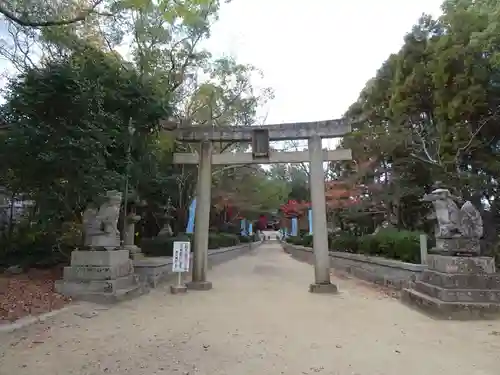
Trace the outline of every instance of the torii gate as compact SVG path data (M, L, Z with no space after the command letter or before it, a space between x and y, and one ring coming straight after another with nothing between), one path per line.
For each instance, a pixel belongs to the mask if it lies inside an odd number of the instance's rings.
M310 186L313 217L313 245L315 261L315 281L309 288L309 292L324 293L336 293L338 288L330 282L330 265L327 228L323 161L331 161L352 160L352 153L350 149L340 149L328 151L322 149L322 138L336 138L351 132L350 125L343 120L330 120L326 121L255 126L215 127L197 126L179 127L174 130L177 140L187 142L200 142L199 153L174 153L173 164L199 164L197 187L197 200L195 216L193 269L192 280L187 287L194 290L210 290L213 284L207 280L209 218L210 218L212 165L250 164L289 163L310 162ZM282 140L299 140L308 139L308 151L283 152L279 151L270 151L268 142ZM246 153L225 152L218 154L212 154L212 142L252 142L252 152Z

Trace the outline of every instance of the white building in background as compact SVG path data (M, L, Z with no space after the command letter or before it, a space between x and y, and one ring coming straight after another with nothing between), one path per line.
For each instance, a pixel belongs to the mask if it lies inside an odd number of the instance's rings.
M19 222L23 218L26 213L28 208L34 206L34 201L24 200L16 200L12 201L4 188L0 187L0 228L8 224L11 220L11 212L12 214L12 222Z

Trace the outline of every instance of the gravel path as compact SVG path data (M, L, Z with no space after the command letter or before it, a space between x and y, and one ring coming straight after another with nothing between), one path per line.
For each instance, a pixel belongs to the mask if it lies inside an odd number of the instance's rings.
M312 267L292 259L282 251L278 244L262 246L253 253L214 268L209 275L215 288L208 292L191 292L183 296L171 296L166 286L138 299L107 309L89 304L80 304L48 321L8 334L0 334L0 374L33 375L103 374L260 375L290 374L431 375L477 375L498 374L500 370L500 322L449 322L435 321L408 308L374 288L355 280L335 280L342 292L338 295L316 295L306 292L313 275Z

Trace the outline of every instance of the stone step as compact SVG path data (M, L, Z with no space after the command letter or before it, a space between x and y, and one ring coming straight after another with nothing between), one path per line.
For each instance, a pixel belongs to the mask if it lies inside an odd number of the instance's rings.
M500 304L474 302L476 303L458 302L445 302L413 289L402 289L401 298L402 302L408 305L416 308L432 316L443 319L465 320L498 319L500 316Z
M455 288L451 289L444 288L434 285L429 284L420 280L414 283L413 286L415 290L429 296L445 302L461 302L500 303L500 289L493 290L485 289L459 289Z
M431 270L424 270L421 276L420 280L426 283L440 287L451 289L500 289L500 275L496 274L465 274L447 273Z
M61 294L69 296L77 295L83 293L113 293L118 290L130 288L140 284L138 276L134 274L131 274L126 276L121 277L111 280L86 280L82 281L72 280L61 280L56 282L56 291Z

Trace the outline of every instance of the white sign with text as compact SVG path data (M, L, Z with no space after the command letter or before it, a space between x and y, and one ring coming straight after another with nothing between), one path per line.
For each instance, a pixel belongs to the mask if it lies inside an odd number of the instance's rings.
M189 241L175 241L173 244L173 254L172 271L178 273L189 272L190 266L190 245L191 245Z

